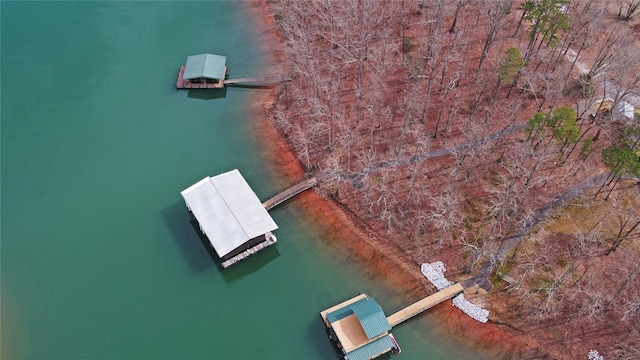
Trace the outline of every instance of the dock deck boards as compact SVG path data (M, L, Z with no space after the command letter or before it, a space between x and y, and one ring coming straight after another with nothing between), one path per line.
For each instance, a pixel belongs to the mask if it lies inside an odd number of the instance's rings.
M179 89L218 89L224 87L224 80L220 80L214 83L194 83L184 79L185 66L182 65L179 72L178 78L176 82L176 88Z
M313 177L303 181L292 186L288 188L271 198L262 203L266 210L270 210L274 207L293 197L306 190L311 188L317 184L317 180Z
M266 238L266 240L260 243L253 247L248 249L241 253L221 263L224 269L254 254L276 243L277 241L276 237L273 234L269 233Z
M176 89L218 89L223 88L227 85L255 83L266 85L276 85L282 82L291 80L292 79L279 76L270 75L266 76L258 76L235 78L225 79L221 79L216 82L206 83L192 82L186 79L184 79L185 65L181 65L176 84ZM224 72L226 75L226 66Z
M261 83L267 85L276 85L284 81L290 81L290 79L277 76L251 76L253 77L232 78L224 80L224 85L230 85L244 83Z
M393 327L417 315L442 302L453 297L464 290L463 286L459 282L449 287L441 290L414 303L388 316L387 319L391 326Z

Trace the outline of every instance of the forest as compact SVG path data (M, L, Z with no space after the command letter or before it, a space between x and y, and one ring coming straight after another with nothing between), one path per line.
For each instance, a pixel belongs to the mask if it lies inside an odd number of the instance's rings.
M640 359L640 111L640 0L388 0L272 0L267 2L281 41L280 72L292 80L281 84L268 114L294 150L305 171L318 179L321 193L346 208L375 234L375 241L398 249L404 262L413 266L439 260L446 262L449 277L486 290L482 303L491 311L490 320L537 344L525 356L533 358L585 358L593 348L606 358Z

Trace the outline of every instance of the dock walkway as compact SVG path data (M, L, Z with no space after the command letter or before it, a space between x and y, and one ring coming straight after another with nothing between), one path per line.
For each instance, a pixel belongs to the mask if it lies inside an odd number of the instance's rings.
M245 83L260 83L268 85L275 85L284 81L290 81L290 79L277 76L252 76L254 77L231 78L223 80L224 85L229 85Z
M222 79L211 82L193 82L184 78L185 67L183 64L180 69L176 83L176 89L221 89L228 85L243 84L249 84L254 83L258 85L274 86L282 82L291 81L291 79L286 77L272 75L262 76L254 76L234 78Z
M389 324L393 327L417 315L442 302L455 296L465 290L460 283L456 283L456 284L441 290L406 307L392 314L387 317Z
M313 176L312 178L305 180L290 187L269 199L264 202L263 205L266 210L270 210L276 206L293 197L297 195L302 192L311 188L317 184L317 180Z

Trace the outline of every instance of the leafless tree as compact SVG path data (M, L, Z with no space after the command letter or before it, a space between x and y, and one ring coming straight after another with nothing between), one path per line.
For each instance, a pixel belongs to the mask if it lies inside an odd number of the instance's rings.
M638 9L640 9L640 0L616 0L615 3L618 8L618 18L625 20L629 20L638 14Z
M445 192L436 196L431 196L429 199L432 209L428 214L428 221L435 227L440 230L439 236L437 240L437 244L442 244L447 238L452 236L456 228L461 224L461 214L459 213L460 201L456 193L450 188Z
M462 9L469 1L470 0L455 0L456 7L452 24L449 30L449 32L454 33L456 32L456 26L458 19L459 16Z
M603 29L604 37L598 44L593 62L587 74L591 78L598 76L610 66L616 64L617 60L620 60L629 55L628 50L632 45L635 37L623 26L616 25L612 28Z
M491 1L486 1L483 7L483 14L488 18L489 22L487 33L474 80L474 83L477 82L482 66L490 51L496 39L497 35L503 24L506 14L511 10L514 0L489 0Z

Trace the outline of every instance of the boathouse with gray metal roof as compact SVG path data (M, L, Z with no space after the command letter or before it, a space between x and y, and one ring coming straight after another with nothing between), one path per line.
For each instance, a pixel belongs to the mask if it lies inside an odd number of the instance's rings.
M206 177L181 192L187 207L194 217L213 248L222 261L222 266L227 267L277 242L274 232L278 227L247 182L237 169L212 177Z

